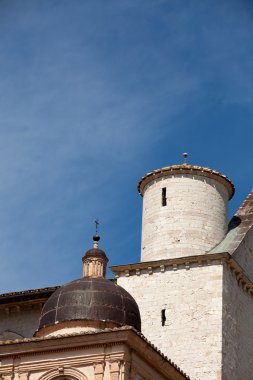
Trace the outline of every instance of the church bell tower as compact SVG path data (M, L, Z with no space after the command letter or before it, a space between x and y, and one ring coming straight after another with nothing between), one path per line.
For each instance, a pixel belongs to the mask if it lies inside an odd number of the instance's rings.
M142 236L141 261L147 261L176 258L195 255L200 255L208 252L223 239L227 231L228 219L228 201L234 195L234 187L231 181L223 175L211 169L184 164L171 166L156 170L145 175L139 182L138 189L143 198Z
M176 363L194 380L236 380L240 379L251 380L253 371L250 359L253 355L253 336L246 327L253 319L253 193L251 193L228 226L228 203L234 193L234 185L226 176L212 169L188 164L170 166L155 170L142 177L138 185L138 190L143 199L141 262L112 267L118 284L125 288L135 299L139 307L142 321L142 332L155 346Z

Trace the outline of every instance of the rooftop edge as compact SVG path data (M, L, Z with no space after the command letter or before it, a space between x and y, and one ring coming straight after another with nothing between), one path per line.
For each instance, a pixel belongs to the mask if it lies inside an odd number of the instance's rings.
M142 177L138 184L138 191L142 197L143 196L146 185L153 180L160 178L164 176L168 176L176 174L195 174L206 177L212 178L223 184L227 188L229 196L229 200L232 198L235 192L235 188L233 182L226 176L215 170L208 168L195 165L182 164L180 165L174 165L160 168L148 173Z

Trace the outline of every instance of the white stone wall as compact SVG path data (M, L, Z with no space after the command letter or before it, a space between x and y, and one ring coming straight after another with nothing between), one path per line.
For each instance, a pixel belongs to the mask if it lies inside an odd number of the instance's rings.
M143 199L142 240L141 261L148 261L203 254L211 249L222 240L227 231L227 222L228 191L224 185L212 179L196 175L177 174L157 179L146 186ZM166 187L167 205L162 207L162 188Z
M244 269L245 273L252 282L253 280L253 228L250 229L243 240L237 249L233 254L233 258L238 262L243 269Z
M157 270L152 275L142 270L140 275L134 275L126 276L122 273L117 282L129 292L135 299L140 309L142 324L142 333L156 346L190 376L192 380L224 380L221 376L222 321L222 280L223 266L218 264L202 266L195 265L188 270L182 267L176 270L171 269L163 273ZM165 309L166 318L165 327L161 322L161 309Z
M252 326L253 320L253 297L243 290L241 286L238 285L236 278L232 274L228 267L224 266L224 273L223 316L223 340L222 351L223 357L222 361L223 373L222 380L252 380L253 376L253 330Z
M11 339L15 337L14 333L27 338L31 338L38 327L41 310L42 307L39 303L38 305L22 306L24 307L14 306L10 307L0 308L0 340Z

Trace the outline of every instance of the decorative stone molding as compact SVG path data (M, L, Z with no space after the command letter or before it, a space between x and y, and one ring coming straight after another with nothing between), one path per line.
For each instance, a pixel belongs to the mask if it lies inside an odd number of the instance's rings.
M95 258L88 258L83 260L83 277L91 277L100 278L104 277L106 263L104 258L99 258L93 257Z
M14 376L13 377L13 373L8 373L10 374L4 374L0 377L2 377L2 380L12 380Z
M104 378L104 372L105 366L105 362L96 362L93 364L94 370L94 379L97 380L103 380Z
M29 378L29 373L27 372L22 372L24 373L19 373L18 376L19 376L19 380L28 380Z
M227 261L232 257L227 253L220 253L218 254L209 254L199 255L169 259L153 261L135 263L126 265L115 266L111 266L110 268L117 278L122 277L127 277L137 275L139 276L147 273L151 275L155 272L163 272L171 270L188 270L193 267L199 266L216 265Z
M129 380L130 378L130 372L131 366L130 362L127 362L125 361L121 363L121 376L122 380Z
M109 363L110 375L110 380L119 380L120 372L120 361L118 360L114 360L116 361L112 361Z
M173 362L166 357L140 333L128 326L123 327L88 333L75 334L68 336L64 335L56 338L28 338L14 341L0 342L0 357L4 363L0 367L0 377L4 380L13 380L13 360L15 360L16 375L15 380L19 380L18 374L28 372L33 379L39 380L52 380L60 375L69 379L76 380L97 380L94 376L94 364L106 363L103 380L114 380L129 380L129 363L133 364L132 352L137 353L147 366L155 370L159 368L159 372L163 378L172 378L176 380L190 379ZM78 356L65 355L64 351L68 354L73 350L79 351ZM85 355L87 349L93 351L94 355ZM101 368L97 367L97 375L101 374ZM64 353L61 357L55 354L59 352ZM82 369L87 367L87 375L85 375L86 369ZM40 355L36 358L30 357ZM96 348L101 348L98 350L93 350Z
M238 286L240 286L242 290L252 296L253 294L253 284L251 280L246 276L242 267L232 258L231 259L227 261L229 267L233 275L236 279L238 284Z
M132 276L138 275L139 276L147 274L151 274L155 272L164 272L172 270L174 271L179 270L188 270L193 267L199 266L200 267L204 266L217 265L228 265L232 273L236 279L238 284L242 289L244 291L253 296L253 283L246 275L243 269L229 253L225 252L224 253L220 253L200 255L195 256L170 259L136 263L125 265L118 266L114 266L110 267L110 268L117 278L124 277L127 272L127 277Z
M165 271L165 267L162 263L162 265L160 265L160 270L163 274Z
M138 190L142 197L146 186L151 182L159 178L164 177L173 176L176 174L182 175L183 174L197 175L206 177L214 179L219 182L223 184L227 189L229 193L230 200L233 196L235 191L234 186L232 182L229 178L217 171L213 170L209 168L192 165L187 165L184 164L180 165L174 165L157 169L153 171L148 173L140 179L138 186Z
M74 368L70 368L58 367L59 368L55 369L49 371L41 376L38 380L50 380L60 375L69 376L76 378L78 380L88 380L86 376L81 372L78 370ZM13 380L11 379L3 379L6 380ZM26 379L21 379L24 380Z

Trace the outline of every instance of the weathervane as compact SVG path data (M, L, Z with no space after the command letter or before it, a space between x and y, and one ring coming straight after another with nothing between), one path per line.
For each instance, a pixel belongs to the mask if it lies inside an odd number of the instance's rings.
M188 163L188 153L183 153L184 161L184 165L187 165Z

